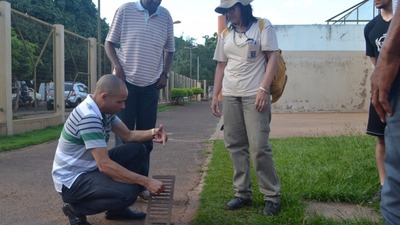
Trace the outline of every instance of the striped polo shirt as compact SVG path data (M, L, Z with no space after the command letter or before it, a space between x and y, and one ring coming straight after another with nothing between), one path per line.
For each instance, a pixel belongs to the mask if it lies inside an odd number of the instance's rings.
M73 110L65 123L60 136L53 163L52 175L55 188L60 193L63 185L70 188L79 175L86 172L95 170L98 168L96 162L91 153L90 150L94 148L107 148L107 144L112 126L122 121L117 116L113 115L102 114L96 104L93 100L90 94L86 99Z
M159 78L162 72L164 65L164 61L163 52L174 52L175 48L173 26L173 22L169 11L163 7L159 6L156 12L150 16L147 10L138 1L123 4L116 12L108 34L106 40L112 43L121 45L117 51L117 55L121 65L123 67L126 77L126 81L134 85L142 87L148 86L154 84Z

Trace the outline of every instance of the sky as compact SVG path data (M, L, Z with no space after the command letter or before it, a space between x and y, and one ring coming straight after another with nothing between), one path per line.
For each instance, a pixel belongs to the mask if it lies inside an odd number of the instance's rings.
M267 18L275 25L326 24L325 21L331 18L362 1L363 0L255 0L251 3L253 10L253 15L257 17ZM217 30L218 14L213 10L220 4L220 0L163 0L161 5L169 10L174 21L181 21L181 24L174 24L174 34L178 37L183 36L185 40L188 37L195 38L198 44L204 44L204 40L203 36L207 35L212 36ZM127 2L132 2L132 0L100 0L101 18L106 18L107 23L111 24L114 14L118 7ZM99 0L92 0L96 6Z

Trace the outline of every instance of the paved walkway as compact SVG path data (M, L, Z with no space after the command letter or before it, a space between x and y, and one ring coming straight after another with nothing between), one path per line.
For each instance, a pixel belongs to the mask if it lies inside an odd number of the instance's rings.
M210 102L201 102L174 108L165 112L159 113L157 124L163 123L170 136L166 148L156 144L151 157L151 175L167 174L176 176L172 221L174 225L189 224L194 215L197 208L199 194L202 186L202 168L205 164L207 159L206 150L211 147L209 140L223 137L219 129L221 122L210 114L209 109ZM61 211L62 202L60 196L55 192L51 178L51 168L57 141L54 141L10 152L0 153L0 225L41 225L68 224L66 218ZM271 126L271 137L305 136L334 135L345 133L363 133L367 119L367 113L326 113L294 114L274 114ZM93 215L87 218L94 225L109 225L113 224L120 225L130 224L143 225L145 221L124 222L106 221L103 214ZM147 205L139 200L132 207L145 210Z

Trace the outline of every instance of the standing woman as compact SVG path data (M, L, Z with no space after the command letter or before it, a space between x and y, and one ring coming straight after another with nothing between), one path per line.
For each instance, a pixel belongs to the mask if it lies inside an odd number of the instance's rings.
M228 21L228 27L219 38L214 55L214 60L218 61L215 74L213 97L211 105L212 114L218 117L222 115L218 100L218 93L222 90L222 99L224 126L224 141L233 161L234 169L233 181L235 194L233 199L226 205L229 210L239 209L250 204L252 195L250 157L254 164L259 190L264 195L265 205L263 213L266 217L276 215L281 211L281 199L280 190L281 184L274 165L272 150L269 138L271 115L271 107L270 87L273 79L278 70L278 44L275 30L269 20L256 18L252 14L251 0L221 0L221 4L215 9L216 12L225 15Z

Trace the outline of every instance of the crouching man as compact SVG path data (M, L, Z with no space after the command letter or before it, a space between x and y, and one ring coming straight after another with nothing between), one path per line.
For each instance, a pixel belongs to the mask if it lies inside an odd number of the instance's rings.
M146 215L145 213L128 209L136 200L139 193L147 188L153 195L163 192L165 187L162 182L140 174L147 153L146 148L141 142L152 140L153 142L165 144L168 138L163 130L163 126L147 130L129 130L125 125L115 114L125 107L125 101L128 95L128 91L124 81L113 75L104 75L98 81L93 95L89 95L82 103L75 108L69 116L62 130L54 159L52 173L55 188L61 195L64 203L62 207L63 212L68 218L71 225L90 225L85 216L105 212L105 218L111 220L143 219ZM111 131L122 138L125 143L109 150L107 148L107 142Z

